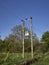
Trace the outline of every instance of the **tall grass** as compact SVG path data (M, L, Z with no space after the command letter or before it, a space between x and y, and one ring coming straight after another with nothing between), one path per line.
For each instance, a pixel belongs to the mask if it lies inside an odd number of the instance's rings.
M23 62L26 61L30 60L31 58L31 54L29 53L25 53L25 58L22 58L22 54L20 53L9 53L9 55L6 61L3 60L5 59L7 54L6 53L4 54L0 53L0 65L12 65L17 64L18 65Z

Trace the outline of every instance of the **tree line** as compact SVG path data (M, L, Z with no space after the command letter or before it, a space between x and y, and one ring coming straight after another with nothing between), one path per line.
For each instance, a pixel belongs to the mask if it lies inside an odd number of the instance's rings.
M18 53L22 52L22 26L21 25L17 25L11 29L12 33L7 36L4 40L0 39L0 53L3 52L8 52L9 51L11 53ZM39 51L44 53L48 51L49 49L49 31L47 31L43 33L40 41L42 42L40 43L38 38L36 34L33 32L33 36L32 34L33 38L33 49L34 51L39 50ZM25 26L24 30L25 30L24 34L25 40L24 39L25 43L24 45L25 51L26 52L30 52L31 50L31 44L30 39L30 33L29 28L28 30ZM26 32L26 30L29 34L29 35L25 36ZM43 42L44 42L44 43L43 44Z

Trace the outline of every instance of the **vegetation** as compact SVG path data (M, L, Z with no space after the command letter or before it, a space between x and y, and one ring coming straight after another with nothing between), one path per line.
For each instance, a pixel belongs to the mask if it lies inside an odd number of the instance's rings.
M14 65L14 64L18 64L19 65L20 63L31 59L31 42L30 42L30 31L27 28L24 28L25 29L25 31L28 31L29 32L29 36L25 36L25 45L24 45L24 48L25 48L25 58L24 59L22 58L22 26L21 25L13 27L12 32L11 34L9 34L9 36L6 37L4 40L2 40L0 39L0 65ZM34 63L33 63L33 65L49 65L48 61L49 61L49 53L48 52L49 51L49 31L47 31L43 33L41 38L41 42L44 42L44 43L40 43L35 33L33 34L33 50L34 50L34 57L42 57L38 59L38 61ZM47 52L48 54L46 54ZM46 54L46 55L45 54Z
M4 41L0 40L0 52L8 52L9 51L11 53L22 53L22 26L21 25L13 27L11 35L10 33L9 36L8 36L3 40ZM25 27L25 31L28 31L29 35L29 36L25 36L25 46L24 44L25 48L25 52L30 52L31 51L30 47L31 48L30 35L30 31ZM34 38L33 36L34 42L34 50L36 47L35 48L36 44L40 43L39 42L37 36L34 34Z
M23 59L21 55L21 53L10 53L9 56L6 61L4 61L6 57L6 54L0 54L0 64L3 65L12 65L16 64L16 65L21 63L22 62L26 61L30 59L31 59L31 58L30 54L25 54L25 58ZM1 58L2 58L2 59L1 60Z
M35 61L37 62L30 64L33 65L49 65L49 53L45 55L41 55L43 56L39 59L37 60L39 61Z
M42 36L41 41L44 42L43 46L42 50L43 48L43 52L49 51L49 31L48 31L44 32L44 34Z

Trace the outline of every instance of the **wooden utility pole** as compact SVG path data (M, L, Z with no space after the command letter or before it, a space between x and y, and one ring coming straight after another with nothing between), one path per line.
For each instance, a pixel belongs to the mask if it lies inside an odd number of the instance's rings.
M24 59L24 20L22 20L22 41L23 47L22 52L22 56Z
M32 35L33 37L32 32L32 17L30 17L30 30L31 42L31 55L33 59L33 40Z

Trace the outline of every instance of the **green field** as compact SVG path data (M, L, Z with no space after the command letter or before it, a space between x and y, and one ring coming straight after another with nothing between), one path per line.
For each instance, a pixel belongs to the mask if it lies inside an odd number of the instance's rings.
M43 55L40 59L39 58L37 62L30 64L33 65L49 65L49 54L45 54L47 55Z
M7 55L8 54L3 53L5 54L1 53L0 54L0 65L16 65L14 64L19 65L20 65L20 63L27 61L31 59L31 54L29 53L25 53L25 58L23 60L22 55L21 53L9 53L7 60L5 62L5 59ZM47 55L43 54L39 53L41 54L36 54L35 52L34 56L38 58L39 57L41 57L37 60L39 61L36 61L30 65L49 65L49 54L45 54Z
M22 57L22 54L20 53L9 53L7 60L5 62L5 59L7 55L8 54L1 54L0 52L0 65L14 65L14 64L18 65L23 62L26 61L30 60L31 58L31 57L30 53L26 53L25 56L24 60Z

